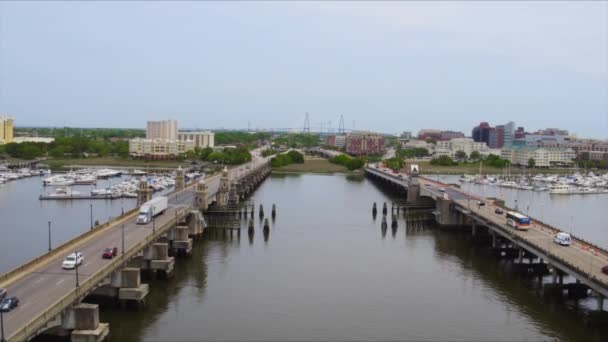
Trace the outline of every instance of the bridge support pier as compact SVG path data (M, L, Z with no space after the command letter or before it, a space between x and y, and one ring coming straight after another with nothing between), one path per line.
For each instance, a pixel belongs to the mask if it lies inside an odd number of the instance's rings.
M190 255L192 251L193 239L189 237L189 226L176 226L168 231L168 238L171 242L171 248L174 254L174 255L183 256Z
M81 303L66 311L62 316L62 328L68 330L72 330L71 335L71 342L99 342L105 340L109 333L109 323L99 323L99 309L97 304Z
M604 303L604 296L598 293L597 296L597 310L599 311L603 311Z
M166 278L170 278L173 274L173 270L175 262L174 257L170 257L168 254L168 243L154 243L144 248L143 253L143 260L147 267L143 267L143 269L147 269L155 273L157 277Z

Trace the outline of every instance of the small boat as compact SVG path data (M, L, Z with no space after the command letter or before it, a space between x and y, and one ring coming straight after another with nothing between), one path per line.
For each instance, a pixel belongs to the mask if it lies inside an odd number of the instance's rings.
M68 198L74 196L79 196L80 192L72 190L71 188L57 188L55 192L48 195L49 197L58 198Z

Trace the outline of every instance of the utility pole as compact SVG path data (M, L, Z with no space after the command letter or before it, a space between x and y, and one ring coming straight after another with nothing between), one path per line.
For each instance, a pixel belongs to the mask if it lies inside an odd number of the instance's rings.
M0 311L0 334L1 332L0 342L7 342L4 336L4 328L3 317L3 313L4 312Z
M51 221L48 221L48 251L50 252L52 248L51 245Z
M124 254L125 250L124 232L124 222L122 225L122 250L122 254Z
M75 258L75 266L76 284L77 289L79 286L79 280L78 269L79 265L78 260L78 253L76 250L74 254Z
M93 206L91 202L90 207L90 228L92 231L93 227Z

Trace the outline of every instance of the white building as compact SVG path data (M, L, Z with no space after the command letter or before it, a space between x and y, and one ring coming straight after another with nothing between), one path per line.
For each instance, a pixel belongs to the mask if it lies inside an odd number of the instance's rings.
M194 142L191 140L182 141L161 139L145 139L138 138L129 140L129 154L134 157L142 157L154 159L166 159L173 158L188 151L194 150Z
M433 154L436 148L435 144L424 141L426 140L413 139L412 140L406 141L400 141L403 149L426 148L429 152L429 154Z
M178 128L176 120L164 120L162 121L148 121L146 129L146 139L154 139L173 140L177 140Z
M194 147L205 148L209 147L212 148L214 147L214 133L209 131L183 131L178 133L176 138L180 141L193 141Z
M571 165L576 155L573 149L569 148L551 147L541 147L519 146L512 146L508 148L504 148L501 157L508 160L515 165L528 165L528 161L533 157L536 167L546 167L566 165Z
M473 151L476 151L480 153L480 155L489 155L493 150L495 154L495 150L489 149L485 142L476 142L472 139L468 138L455 138L450 140L444 141L438 141L436 146L435 153L436 156L440 156L445 155L454 158L457 152L461 151L465 152L467 156L470 156Z
M12 139L14 143L32 142L37 143L50 143L54 142L55 139L51 137L16 137Z

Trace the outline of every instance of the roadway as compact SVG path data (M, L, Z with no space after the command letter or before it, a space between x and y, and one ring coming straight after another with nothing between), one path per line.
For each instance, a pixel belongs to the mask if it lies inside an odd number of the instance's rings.
M29 321L41 314L48 308L75 289L76 285L76 270L63 270L61 264L66 255L59 255L44 261L28 273L5 286L8 292L6 296L17 296L20 301L19 306L10 312L4 314L4 328L5 336L9 337L14 333L25 326ZM84 262L78 269L78 280L81 284L112 261L100 258L104 248L117 247L120 255L122 251L122 227L124 222L124 244L125 252L153 233L153 222L146 225L137 225L135 221L137 212L124 217L121 221L91 237L78 243L74 249L83 254ZM155 218L155 225L159 227L175 219L176 213L192 206L195 194L194 187L190 186L180 192L169 195L169 204L167 210ZM230 178L243 176L248 171L247 166L253 169L267 161L267 158L260 158L254 150L254 156L251 163L229 170ZM221 174L217 174L204 180L209 187L210 198L215 193L219 187Z

